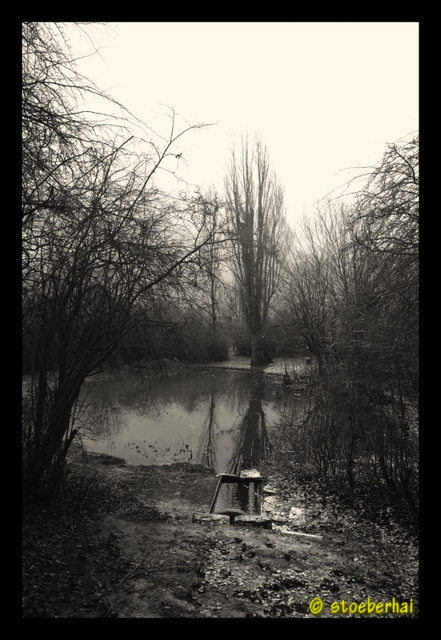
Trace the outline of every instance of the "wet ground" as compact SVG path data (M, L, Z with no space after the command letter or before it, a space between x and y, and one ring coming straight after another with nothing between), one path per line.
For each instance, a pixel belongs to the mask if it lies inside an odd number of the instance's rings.
M208 518L194 516L208 513L217 482L216 474L199 465L179 464L164 466L130 466L117 459L99 455L77 456L71 460L71 474L63 509L27 514L23 523L23 617L110 618L316 618L318 611L323 618L364 617L354 609L361 603L392 603L388 614L369 612L369 617L400 617L399 606L413 605L413 617L418 616L418 551L415 540L397 530L387 532L379 526L368 526L349 513L343 517L298 491L278 469L264 469L264 513L271 522L271 528L246 523L230 525L228 516Z

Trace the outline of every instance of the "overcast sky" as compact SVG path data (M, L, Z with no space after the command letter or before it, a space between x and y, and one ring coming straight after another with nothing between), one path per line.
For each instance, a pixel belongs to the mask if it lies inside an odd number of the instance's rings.
M189 165L180 164L186 179L204 187L213 185L221 191L232 141L240 132L260 133L267 144L274 169L284 189L289 221L294 222L311 209L316 200L347 181L352 174L344 171L351 167L371 165L381 159L385 145L418 129L419 24L415 22L239 22L166 23L124 22L93 30L101 55L90 58L82 69L100 86L153 128L158 124L165 105L172 107L190 123L219 123L183 139L182 149Z

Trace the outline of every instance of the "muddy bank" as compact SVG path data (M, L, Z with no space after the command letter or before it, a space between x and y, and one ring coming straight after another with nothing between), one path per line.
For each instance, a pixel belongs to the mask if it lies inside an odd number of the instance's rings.
M322 618L366 617L362 614L346 612L334 603L390 602L414 604L412 617L418 617L418 552L416 540L397 528L386 528L360 521L352 512L342 515L304 493L299 494L280 469L268 468L263 470L265 486L270 488L267 506L273 517L272 529L248 525L230 525L228 520L194 519L194 513L207 513L217 480L213 473L199 465L181 464L151 467L126 465L120 460L106 456L84 455L76 451L69 462L70 471L62 502L58 507L26 513L23 517L23 618L96 618L316 618L309 607L312 600L321 597L323 604ZM309 518L303 521L295 517L306 499ZM371 617L399 617L399 612L369 613Z
M297 382L306 378L311 374L311 366L308 362L310 358L274 358L272 363L261 367L250 367L250 357L232 354L227 360L205 363L194 363L182 362L175 359L163 359L156 361L141 361L135 365L124 365L115 370L109 370L98 372L88 378L98 380L126 374L139 373L148 376L156 377L183 374L193 370L208 369L224 369L246 371L258 371L270 375L278 376L282 379L287 372L290 377Z

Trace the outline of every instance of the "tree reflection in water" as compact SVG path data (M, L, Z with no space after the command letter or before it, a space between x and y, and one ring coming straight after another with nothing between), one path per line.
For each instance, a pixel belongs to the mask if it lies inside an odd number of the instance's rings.
M243 470L256 469L258 472L261 462L269 460L272 452L272 447L266 427L265 414L262 404L265 394L265 385L263 372L252 370L251 377L250 396L248 408L235 430L234 452L227 464L223 473L238 477ZM261 514L262 489L260 480L244 479L240 481L235 481L230 478L225 478L225 482L220 484L213 508L214 513L224 513L229 514L230 518L242 514ZM214 396L210 408L206 442L212 443L215 412L214 411ZM214 447L207 446L207 451L214 455ZM207 457L211 468L214 460Z
M108 389L104 388L103 392L97 396L90 394L92 386L81 400L81 402L75 409L74 417L76 426L79 430L79 434L76 439L81 442L83 438L87 438L93 441L98 441L103 438L111 440L118 435L122 428L126 425L126 421L123 409L120 404L115 401Z
M86 448L91 451L111 453L136 464L165 464L187 460L204 465L217 473L238 474L241 469L258 468L261 461L268 458L272 450L267 431L279 415L279 406L274 406L275 391L271 387L276 383L261 372L237 371L216 371L210 369L192 371L185 375L170 376L167 380L140 381L139 377L130 375L84 385L83 427L82 432Z
M242 469L250 469L254 468L259 469L261 462L271 459L272 445L266 427L265 413L262 404L262 400L264 400L265 390L264 374L259 371L252 371L251 376L251 384L249 406L236 430L235 445L235 450L228 464L226 472L231 474L238 475Z
M202 431L199 443L199 452L198 459L208 468L214 470L217 468L215 438L215 432L217 429L217 421L215 397L215 390L213 386L210 395L210 400L208 408L207 416L202 427Z

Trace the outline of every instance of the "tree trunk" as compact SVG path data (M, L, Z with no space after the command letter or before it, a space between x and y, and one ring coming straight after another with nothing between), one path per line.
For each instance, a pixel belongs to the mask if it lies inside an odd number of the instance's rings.
M272 359L269 355L264 348L263 342L263 338L260 332L251 332L250 338L251 342L251 366L263 366L268 364L272 362Z
M41 433L35 443L35 447L31 457L27 462L24 471L24 479L22 489L22 499L24 505L35 500L50 500L64 473L65 461L68 450L76 431L69 434L73 406L79 395L83 376L72 377L64 376L60 372L59 376L58 387L54 393L53 402L47 409L48 413L47 423L41 426ZM43 386L48 387L46 380ZM42 379L39 386L43 384Z

